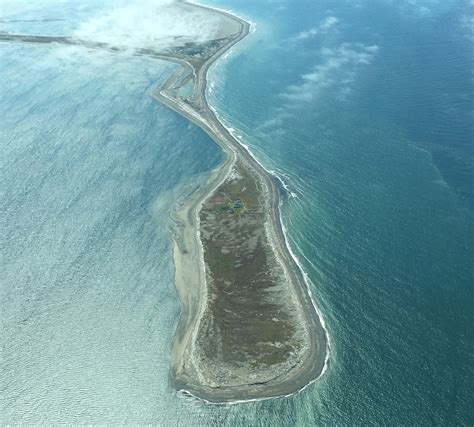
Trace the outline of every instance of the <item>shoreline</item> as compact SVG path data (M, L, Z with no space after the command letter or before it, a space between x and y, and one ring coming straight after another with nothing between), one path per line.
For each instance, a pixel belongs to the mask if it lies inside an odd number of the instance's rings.
M239 403L290 396L303 390L317 379L327 370L329 354L329 338L322 315L316 304L310 288L308 279L299 261L289 245L280 210L281 200L275 174L265 169L246 146L242 144L220 120L215 109L208 104L206 95L208 69L223 55L228 55L231 48L242 40L250 33L251 25L242 19L226 11L205 6L192 2L184 2L191 5L208 10L214 10L239 22L241 29L238 36L211 56L196 73L194 67L188 63L195 77L195 90L206 109L208 120L175 100L166 96L165 90L168 82L158 91L153 93L153 97L197 125L208 134L215 143L224 151L225 160L219 167L212 171L206 183L193 192L193 196L170 215L177 228L181 228L180 244L185 246L184 253L176 239L176 231L174 237L175 286L182 305L182 310L172 343L171 360L171 383L184 395L189 395L213 404ZM272 245L292 278L290 285L302 307L307 328L311 330L312 343L311 348L319 353L319 358L315 355L301 367L292 371L278 384L249 385L247 390L227 390L205 391L196 384L191 384L179 378L192 363L194 356L194 342L205 307L207 294L202 246L199 228L199 212L202 205L226 179L237 158L241 160L255 172L268 190L272 209L271 220L273 228ZM199 378L199 373L194 369L193 373ZM242 398L235 397L240 391ZM169 81L173 81L172 75Z

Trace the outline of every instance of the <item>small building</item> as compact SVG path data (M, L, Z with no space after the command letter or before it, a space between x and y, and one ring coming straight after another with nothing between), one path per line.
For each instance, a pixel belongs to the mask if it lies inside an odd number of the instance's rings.
M224 203L225 199L223 196L219 195L218 195L214 197L213 200L214 203L218 203L219 204Z

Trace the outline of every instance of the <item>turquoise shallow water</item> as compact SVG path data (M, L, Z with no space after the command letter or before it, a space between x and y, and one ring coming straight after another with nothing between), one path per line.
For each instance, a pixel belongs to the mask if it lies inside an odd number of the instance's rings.
M208 96L224 121L236 131L268 168L279 172L295 197L286 197L282 212L292 246L308 274L331 336L331 366L321 380L292 398L224 407L207 405L177 395L168 385L169 346L180 308L174 292L168 214L174 200L194 187L222 158L219 150L205 134L152 100L148 92L167 76L173 66L149 60L59 48L1 45L0 157L2 293L2 418L9 423L57 423L197 425L472 425L474 378L472 227L472 91L470 30L462 24L473 14L468 2L318 1L220 2L215 5L232 8L258 25L255 33L210 72L214 87ZM95 2L76 2L66 8L68 20L35 24L39 30L67 34L77 22L98 11ZM31 17L60 12L46 5L27 13ZM9 23L8 31L30 29L25 23Z

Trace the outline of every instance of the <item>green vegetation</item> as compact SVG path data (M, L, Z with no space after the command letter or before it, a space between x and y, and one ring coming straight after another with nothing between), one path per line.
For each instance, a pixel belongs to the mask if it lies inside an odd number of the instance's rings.
M209 312L203 321L200 333L205 337L203 351L208 359L221 363L259 368L269 367L286 362L297 345L294 338L296 327L295 320L287 308L284 289L285 281L282 269L276 262L265 233L266 211L261 188L254 175L239 162L232 176L217 189L214 197L209 199L202 208L200 213L201 233L209 279L208 284Z

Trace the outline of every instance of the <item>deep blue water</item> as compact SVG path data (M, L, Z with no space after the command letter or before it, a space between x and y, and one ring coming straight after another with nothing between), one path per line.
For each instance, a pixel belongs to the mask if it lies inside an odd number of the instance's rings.
M257 31L234 50L234 54L211 70L212 90L208 97L224 121L234 128L268 168L279 172L295 195L284 202L283 215L291 243L310 278L331 337L330 370L312 386L293 398L224 407L209 406L176 395L167 382L169 344L180 309L174 291L167 215L174 199L188 190L222 160L219 150L205 134L149 98L149 90L165 78L173 66L145 60L43 47L0 46L1 100L0 106L2 266L3 418L13 424L21 422L149 423L163 425L472 425L474 401L473 228L472 28L467 25L474 12L468 2L398 1L250 1L218 0L212 4L231 9L257 23ZM94 2L83 2L87 7L71 7L78 18L94 12ZM74 24L58 21L51 32L66 33Z
M244 141L263 159L267 167L282 174L297 197L286 202L284 212L292 243L311 278L327 321L333 347L330 372L311 390L299 397L309 409L300 420L339 424L470 425L473 421L474 355L473 322L473 178L472 29L461 26L472 14L472 5L454 2L437 5L399 3L392 5L382 1L350 2L301 2L280 2L265 14L256 2L226 2L230 8L256 20L257 32L239 54L213 72L217 87L210 96L225 120L241 132Z

